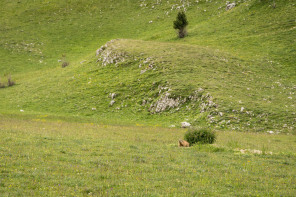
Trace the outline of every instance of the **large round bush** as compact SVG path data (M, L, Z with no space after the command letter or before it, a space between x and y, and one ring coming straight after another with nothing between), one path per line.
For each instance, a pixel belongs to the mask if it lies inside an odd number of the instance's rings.
M214 132L207 128L201 128L191 127L193 128L189 128L187 132L185 134L184 138L188 143L189 141L190 145L197 143L205 144L209 143L210 144L214 143L216 136L215 132Z

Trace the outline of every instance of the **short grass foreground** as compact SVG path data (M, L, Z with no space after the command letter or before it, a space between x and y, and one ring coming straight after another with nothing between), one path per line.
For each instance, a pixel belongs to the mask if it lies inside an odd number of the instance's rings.
M196 145L189 148L178 148L178 140L183 138L186 129L132 126L110 126L99 124L70 122L45 119L41 117L34 119L17 119L0 116L0 190L1 196L82 196L86 195L101 196L228 196L294 196L296 189L296 141L294 136L280 134L276 135L257 133L231 132L217 132L217 141L212 145Z

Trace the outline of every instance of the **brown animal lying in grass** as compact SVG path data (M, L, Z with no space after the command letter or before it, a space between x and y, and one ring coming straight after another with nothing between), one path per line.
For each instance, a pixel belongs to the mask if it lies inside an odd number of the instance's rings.
M189 147L189 143L187 141L183 140L179 140L179 147Z

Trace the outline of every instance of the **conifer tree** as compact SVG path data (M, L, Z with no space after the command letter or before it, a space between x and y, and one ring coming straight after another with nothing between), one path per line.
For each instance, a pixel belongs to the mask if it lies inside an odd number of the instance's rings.
M183 38L187 35L186 28L186 27L188 24L187 18L184 12L182 11L178 13L176 20L173 24L174 24L174 29L178 30L178 36L179 38Z

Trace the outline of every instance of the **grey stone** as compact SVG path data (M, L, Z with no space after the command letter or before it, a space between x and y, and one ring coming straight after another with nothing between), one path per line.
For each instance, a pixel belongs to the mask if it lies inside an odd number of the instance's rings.
M187 128L191 126L191 124L187 122L181 122L181 127L183 128Z
M110 106L112 106L115 102L113 99L110 103Z
M231 3L228 1L226 3L226 10L228 10L233 9L236 5L236 3L235 2Z
M115 93L110 93L109 96L112 100L116 97L117 94Z

